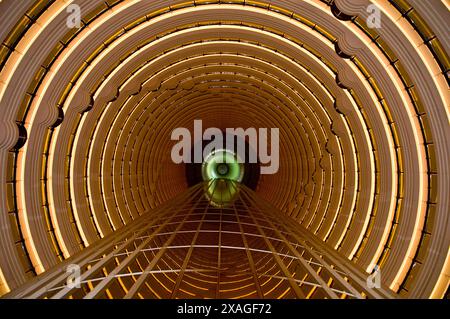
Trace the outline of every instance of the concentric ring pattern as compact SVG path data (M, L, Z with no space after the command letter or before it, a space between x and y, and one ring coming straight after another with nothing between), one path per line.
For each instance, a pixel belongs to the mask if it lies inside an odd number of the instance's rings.
M442 298L449 283L450 202L449 45L449 2L437 0L257 0L89 0L7 1L0 2L0 69L0 294L5 294L184 191L187 187L184 167L171 161L171 131L181 126L193 130L194 119L202 119L204 127L280 128L280 170L274 175L261 175L255 192L370 274L378 264L384 284L401 297ZM380 28L369 28L370 4L380 9ZM81 10L81 27L68 28L73 5Z

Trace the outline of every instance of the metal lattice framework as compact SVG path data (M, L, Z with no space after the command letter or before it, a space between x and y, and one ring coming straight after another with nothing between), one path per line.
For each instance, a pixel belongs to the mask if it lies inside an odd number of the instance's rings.
M215 182L214 192L227 190L235 194L232 202L212 202L207 194L212 184L199 184L157 209L143 216L129 225L44 274L7 297L15 298L215 298L391 298L392 294L386 288L370 289L366 287L367 274L312 235L293 220L262 200L247 187L228 181ZM66 270L75 264L80 267L81 273L79 288L67 283L72 274Z

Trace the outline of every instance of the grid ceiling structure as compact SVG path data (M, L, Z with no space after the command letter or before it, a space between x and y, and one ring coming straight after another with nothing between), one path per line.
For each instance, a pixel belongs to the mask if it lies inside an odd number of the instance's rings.
M287 298L394 298L386 287L371 288L367 286L367 274L337 253L332 251L306 230L301 227L292 219L261 199L250 189L233 181L220 180L198 184L162 207L141 217L118 233L103 239L84 252L38 278L37 282L9 296L15 298L192 298L268 298L272 299ZM205 194L214 185L213 193L227 189L236 194L232 200L214 202ZM79 287L73 284L70 269L76 264L81 268Z

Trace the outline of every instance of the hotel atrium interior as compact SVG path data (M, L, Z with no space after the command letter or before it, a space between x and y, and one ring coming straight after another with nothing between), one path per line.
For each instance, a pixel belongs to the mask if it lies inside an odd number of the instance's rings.
M450 58L450 0L1 0L0 9L0 297L10 299L131 299L440 299L449 297L450 259ZM194 133L196 119L206 128L278 129L279 151L279 168L274 174L261 174L265 162L260 154L256 163L237 163L233 149L214 150L200 163L176 163L171 155L176 142L170 134L179 127ZM208 150L202 142L194 138L189 146ZM219 164L221 154L233 159Z

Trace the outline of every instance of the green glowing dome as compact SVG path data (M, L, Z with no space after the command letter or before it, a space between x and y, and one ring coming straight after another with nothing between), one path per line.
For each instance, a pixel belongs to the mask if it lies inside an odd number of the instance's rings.
M239 191L234 184L242 181L244 174L244 165L238 161L238 158L236 154L229 150L223 149L221 150L217 150L206 157L202 165L202 174L203 180L208 182L205 188L205 192L209 200L214 204L219 206L223 206L233 201Z

